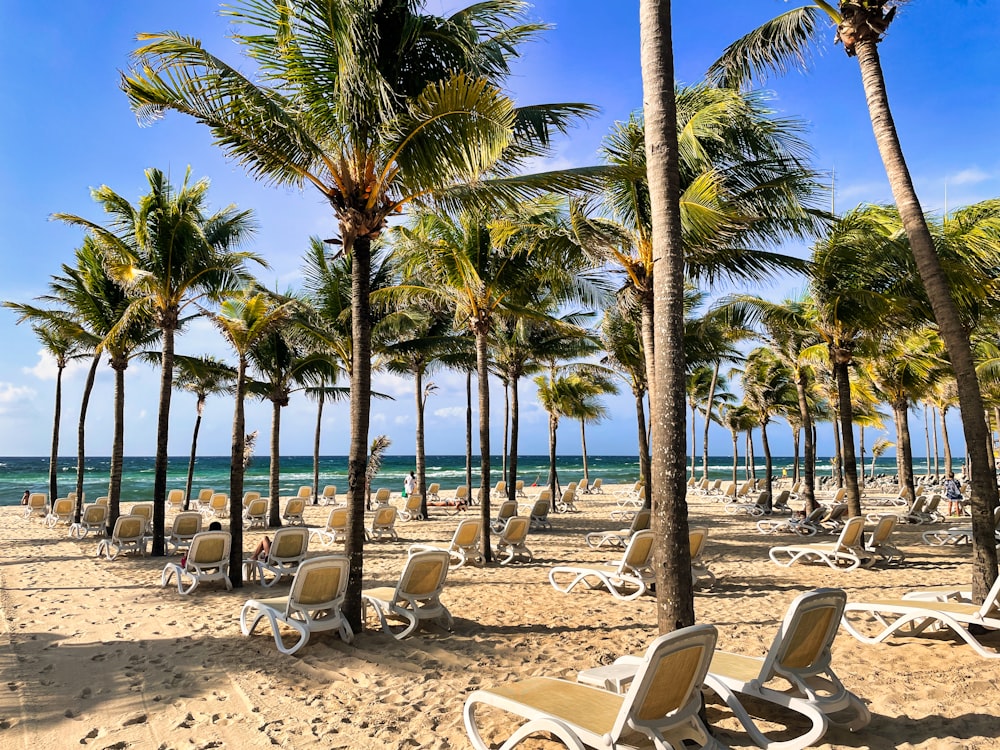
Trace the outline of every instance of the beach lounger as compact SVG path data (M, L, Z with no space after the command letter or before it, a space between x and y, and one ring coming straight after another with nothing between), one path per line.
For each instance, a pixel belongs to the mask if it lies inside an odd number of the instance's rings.
M388 504L391 498L391 492L388 488L382 487L377 489L373 501L376 506Z
M28 502L24 507L24 517L38 517L44 520L48 514L48 508L47 495L43 493L32 493L29 497Z
M171 511L180 512L184 510L185 498L185 491L182 489L170 489L166 499L166 510Z
M145 554L147 537L145 531L146 521L142 516L126 514L119 516L115 524L111 537L101 540L98 545L96 554L99 556L103 555L109 560L113 560L122 552L136 552L141 555Z
M254 500L261 499L261 493L256 491L248 491L244 493L242 501L242 506L245 511Z
M924 532L921 537L925 543L936 546L948 544L970 544L972 539L972 528L971 523L937 530ZM995 532L1000 539L1000 507L994 510L994 524Z
M464 722L471 743L475 750L509 750L535 734L543 733L552 736L565 747L581 750L585 748L631 748L637 745L676 749L693 747L685 741L697 742L697 747L720 750L725 747L712 736L699 714L702 704L701 690L718 634L712 625L695 625L656 637L647 649L626 693L620 694L583 684L547 677L534 677L472 692L465 701ZM505 741L502 737L486 742L476 715L481 705L500 709L525 720Z
M172 578L176 576L178 590L181 595L188 595L203 582L223 581L228 591L232 589L229 573L231 538L229 531L206 531L196 534L190 542L190 546L182 564L178 563L167 563L161 574L161 587L166 587ZM185 577L191 578L190 585L184 582Z
M265 599L250 599L243 606L240 613L240 627L244 635L251 635L259 622L266 618L271 628L276 646L281 653L292 655L306 645L313 633L337 630L345 643L353 642L354 633L342 611L349 575L349 559L343 556L323 556L304 561L295 573L288 596ZM297 634L297 640L287 647L281 634L281 625L289 627Z
M596 478L593 483L588 490L588 494L603 494L603 478Z
M310 529L310 540L326 545L330 545L347 540L348 506L334 506L330 511L325 527Z
M772 505L771 511L772 515L785 514L791 515L794 511L789 504L790 490L786 489L780 492Z
M51 509L47 514L45 518L45 525L49 528L54 528L59 522L71 526L73 517L75 510L75 501L71 498L67 497L65 498L58 498L53 504Z
M510 501L504 500L499 507L496 516L491 523L491 527L496 531L501 531L504 527L508 519L517 515L518 509L516 501Z
M556 503L555 510L563 513L570 512L579 512L579 510L575 504L576 490L572 487L567 487L560 498Z
M436 621L450 631L453 624L452 616L440 599L449 568L449 552L442 549L418 551L408 557L396 587L381 587L361 591L364 608L372 607L377 615L383 631L399 640L411 635L423 621ZM402 629L394 630L390 622L402 623Z
M898 521L897 515L887 515L879 518L877 523L869 538L865 541L864 546L865 551L881 559L887 563L894 562L902 562L906 556L895 546L891 542L891 538Z
M787 567L800 562L823 562L832 568L847 571L855 570L863 564L870 564L875 558L863 550L862 539L865 520L859 516L848 520L835 543L816 543L773 547L769 551L769 556L772 561L780 566Z
M438 501L441 499L439 495L440 491L440 483L433 483L429 485L426 493L428 502Z
M69 535L74 538L81 539L85 538L90 532L94 532L96 535L103 536L106 532L108 513L108 505L95 504L84 506L79 525L76 523L72 524L69 530Z
M450 556L450 568L455 569L461 567L467 562L478 564L482 562L482 556L479 549L482 528L481 519L477 518L469 518L460 521L446 550ZM408 554L413 554L420 551L431 550L438 550L442 548L424 544L413 544L408 550Z
M650 528L651 510L643 509L636 512L629 528L587 533L585 537L586 544L591 548L595 549L603 546L620 547L624 548L636 532Z
M150 501L147 503L136 503L131 506L128 514L140 516L145 520L145 533L148 537L152 535L153 505Z
M548 499L538 499L533 503L528 512L530 529L539 530L549 529L553 526L549 520L549 513L551 508L551 504Z
M829 507L826 513L821 519L819 523L821 529L831 533L839 533L843 528L847 514L848 508L847 503L840 503Z
M985 648L973 632L975 626L989 630L1000 630L1000 578L999 576L981 605L952 601L929 601L910 598L875 600L867 602L851 602L846 605L842 625L852 636L865 643L874 644L883 642L895 634L917 636L930 629L950 629L984 658L1000 658L1000 652ZM856 614L868 615L870 619L868 626L852 621L850 616ZM879 631L870 636L870 625Z
M108 508L110 503L110 498L107 496L100 496L95 500L95 504L99 505L103 505Z
M271 587L285 577L292 577L308 553L309 531L306 527L283 527L276 530L265 559L248 558L243 561L245 576L249 580L259 579L262 586ZM269 573L271 577L269 581L265 573Z
M558 591L568 593L580 583L589 589L605 587L616 599L633 600L641 596L656 583L652 565L653 543L653 532L647 529L634 533L624 551L620 560L602 564L583 566L556 566L549 571L550 584ZM568 583L562 582L566 580L566 576L570 576Z
M267 527L268 519L268 500L258 496L250 501L250 502L245 508L243 518L247 529L261 528L262 529Z
M697 588L710 589L714 586L716 579L715 575L709 570L703 558L703 554L706 546L709 533L708 529L704 527L690 527L689 532L689 540L692 576L692 585Z
M517 480L515 484L515 493L517 497L524 498L528 498L524 488L524 480Z
M300 486L297 492L296 497L301 498L307 501L311 500L313 496L313 488L310 486Z
M282 515L283 522L290 525L304 525L304 521L303 514L305 509L306 499L300 496L297 496L287 499Z
M223 493L213 493L205 506L199 500L199 507L202 512L214 518L229 518L229 499L227 494Z
M397 510L394 506L388 505L376 507L371 523L370 527L365 528L365 533L366 539L371 540L381 541L383 537L388 537L395 541L399 539L394 527L397 516Z
M771 534L778 533L796 533L802 536L814 536L821 530L820 521L827 514L828 510L825 506L818 506L812 512L803 517L795 516L783 519L762 519L757 522L758 532Z
M494 499L505 499L507 496L507 483L503 480L499 480L492 491L491 496Z
M338 504L336 499L337 489L336 485L326 485L318 499L319 504L324 505L334 505Z
M399 516L403 521L418 520L423 520L422 507L423 499L421 495L416 493L412 493L405 498L404 506L399 512Z
M525 544L527 535L530 528L530 518L515 515L507 519L503 528L499 533L495 550L495 554L498 558L506 556L500 561L500 565L506 565L518 559L528 562L532 561L533 555Z
M728 503L723 507L727 513L734 514L744 513L753 517L759 517L765 515L768 510L768 502L770 498L770 494L765 490L759 492L757 499L754 503L744 503L734 502Z
M768 651L763 657L714 650L704 685L721 698L735 715L756 745L773 750L798 750L818 743L830 724L856 731L870 724L871 715L864 703L844 686L831 666L831 649L846 602L846 594L838 589L818 589L800 595L792 602ZM777 741L766 736L752 719L741 699L746 697L775 704L794 711L809 721L809 728L794 738ZM633 656L623 656L610 665L580 672L577 680L585 684L605 685L606 689L620 691L627 688L642 660Z
M175 516L171 527L165 539L165 543L169 553L187 549L195 536L202 531L202 515L196 511L182 511Z
M730 481L725 484L721 494L718 498L721 502L726 503L734 502L736 498L737 486L735 482Z

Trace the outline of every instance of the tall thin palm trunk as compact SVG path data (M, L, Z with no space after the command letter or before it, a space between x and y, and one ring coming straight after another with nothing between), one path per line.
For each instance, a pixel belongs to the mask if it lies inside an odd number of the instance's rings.
M877 37L866 37L859 39L855 48L874 134L918 270L929 299L955 375L967 450L971 464L971 505L973 532L973 576L972 585L974 600L980 603L997 577L997 554L991 510L998 505L998 489L994 474L989 468L988 448L990 444L986 423L986 416L968 333L963 325L935 249L903 155L889 105L877 44Z
M317 399L317 413L316 424L314 434L313 457L313 474L312 479L313 493L312 504L317 505L320 493L319 482L320 447L321 441L322 421L325 399L325 379L320 384L320 389Z
M767 498L765 504L768 513L771 511L773 499L773 488L772 486L773 466L767 431L767 425L768 421L765 417L761 424L761 438L765 461L765 489L767 493Z
M50 509L57 497L58 487L57 483L58 469L59 434L61 419L62 381L63 372L66 366L64 361L59 360L57 371L52 435L49 468L49 496L48 501Z
M156 455L154 465L153 509L153 537L151 553L154 557L165 555L165 512L168 459L169 418L172 390L173 372L175 353L175 336L176 312L173 312L174 321L161 321L163 340L156 446Z
M466 451L465 478L470 504L473 498L472 492L473 488L472 483L472 448L473 444L472 419L472 370L467 371L466 384L467 407L466 412Z
M853 421L853 413L851 401L848 361L832 357L834 361L833 367L838 387L842 465L847 493L848 516L853 517L861 516L860 492L858 484L857 467L854 446Z
M480 454L480 493L479 498L481 505L480 512L482 524L481 545L481 552L485 562L492 562L492 551L490 543L490 449L489 418L490 400L488 376L488 342L486 326L482 326L482 330L475 330L477 364ZM470 497L474 491L469 487Z
M508 484L507 488L509 500L516 500L517 494L516 484L517 478L519 443L519 407L518 378L513 376L510 387L510 444L508 468Z
M112 365L114 372L114 414L113 437L109 482L109 515L117 518L120 513L121 484L123 469L124 425L124 404L125 400L124 373L127 364L117 359L112 359Z
M581 437L581 444L583 468L583 474L585 483L589 486L589 478L587 456L585 421L584 419L580 419Z
M269 482L269 492L270 496L268 524L270 528L277 528L281 526L280 493L280 445L281 403L275 399L272 403L272 415L270 449Z
M243 548L242 501L244 481L245 423L246 372L247 364L245 356L240 355L238 364L232 434L232 441L229 488L230 492L230 523L231 545L229 573L230 580L234 588L241 588L243 584L242 573Z
M634 393L637 422L638 450L639 458L640 478L643 482L643 489L644 497L643 508L651 509L651 489L650 485L651 461L644 403L644 394L639 391Z
M101 357L100 352L94 354L84 386L78 423L78 429L76 485L77 498L74 516L74 523L80 523L82 518L82 512L84 501L84 492L83 487L85 471L85 427L90 398L95 380L97 370Z
M193 485L193 476L197 453L197 444L203 413L205 403L205 399L199 395L196 407L196 418L193 429L190 453L185 488L184 509L186 512L189 508Z
M702 478L708 478L709 474L709 435L714 404L714 397L717 386L721 362L718 361L714 364L712 377L707 397L706 414L703 432L702 461Z
M896 431L898 466L900 473L900 486L906 488L908 498L915 498L915 484L913 468L913 460L911 439L909 427L907 402L903 401L897 401L892 404Z
M952 455L946 420L946 409L940 409L939 414L940 426L943 449L944 471L945 477L953 471L952 466Z
M424 369L422 365L415 368L416 412L415 447L415 462L416 484L414 489L421 497L421 513L423 518L427 518L428 509L425 489L426 471L425 442L425 398L423 380Z
M559 489L557 473L557 440L558 418L554 411L550 411L548 421L548 443L549 465L549 479L548 483L551 496L551 507L554 509L559 496Z
M507 383L503 383L504 397L504 425L502 443L502 459L501 476L507 476L508 454L509 427L510 419L510 397Z

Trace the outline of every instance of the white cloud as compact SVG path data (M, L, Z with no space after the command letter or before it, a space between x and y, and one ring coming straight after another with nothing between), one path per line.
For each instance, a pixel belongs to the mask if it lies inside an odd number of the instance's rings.
M434 410L433 415L441 419L452 420L464 419L466 412L466 407L452 406L454 407L447 407Z
M950 185L960 185L977 184L991 179L992 175L976 167L972 167L960 171L956 174L947 177L947 183Z
M45 381L55 381L58 373L58 368L56 360L46 349L37 350L38 361L34 366L22 368L22 372ZM73 360L68 363L63 373L64 380L71 378L75 373L87 370L90 366L90 357L83 360Z
M26 407L26 403L34 400L37 395L35 390L27 386L20 386L7 382L0 382L0 416L11 416L23 412Z
M397 415L394 419L394 424L399 425L403 425L411 423L411 418L406 415Z

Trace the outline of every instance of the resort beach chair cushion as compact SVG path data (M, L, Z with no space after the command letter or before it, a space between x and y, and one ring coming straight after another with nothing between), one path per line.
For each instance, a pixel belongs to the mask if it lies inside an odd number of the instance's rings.
M602 565L582 566L556 566L549 571L549 581L556 590L567 593L581 583L589 589L605 587L616 599L632 600L641 596L656 582L652 566L653 544L654 537L651 529L634 532L620 559ZM562 583L559 579L566 580L564 576L570 576L568 583Z
M595 549L602 546L625 547L635 532L650 528L651 513L649 509L640 509L634 514L630 527L621 529L586 533L585 540L588 546Z
M498 747L509 750L537 733L547 733L569 748L597 748L606 749L653 745L658 748L689 748L685 741L692 741L702 748L723 749L723 745L713 738L699 715L702 703L701 689L716 641L717 631L712 625L695 625L655 638L647 650L625 695L556 678L535 677L472 692L465 702L464 721L471 744L477 750ZM476 714L481 705L500 709L526 720L499 746L499 738L488 743L482 735Z
M144 556L146 547L146 520L143 516L126 514L118 516L111 537L100 541L97 550L97 556L103 555L109 560L114 560L121 552L136 552Z
M310 530L310 539L325 545L330 545L345 541L347 536L348 510L347 506L334 506L330 511L325 527L321 529L315 528Z
M972 603L949 601L929 601L914 599L891 599L847 603L842 621L844 628L860 641L871 644L880 643L898 633L902 635L919 635L931 628L951 630L974 649L980 655L986 658L1000 658L1000 652L985 648L973 632L971 626L975 625L988 630L1000 630L1000 578L999 576L980 606ZM871 629L852 621L849 616L856 613L868 615L878 631L872 635L867 634Z
M507 519L503 529L499 533L495 551L497 557L505 557L500 561L500 565L506 565L518 559L529 562L534 558L531 552L525 544L530 525L530 518L515 515Z
M303 514L305 509L306 499L300 496L295 496L287 500L282 514L282 518L284 522L290 525L303 525L304 521Z
M397 639L402 639L413 633L422 621L435 620L450 631L453 623L452 616L440 599L449 568L449 552L443 549L417 551L408 557L396 587L381 587L362 591L362 601L366 608L371 607L378 616L383 631ZM402 623L402 629L393 631L390 621Z
M349 558L342 556L323 556L304 561L295 573L288 596L264 599L250 599L243 606L240 613L240 623L242 634L250 636L261 620L266 618L272 630L276 646L281 653L293 654L306 645L312 633L338 629L342 641L349 643L353 641L353 631L342 612L349 576ZM290 646L286 646L280 632L280 625L288 626L298 635L297 640Z
M381 541L385 536L394 540L398 540L398 536L394 527L398 513L396 508L390 505L376 506L370 527L365 528L365 535L367 539Z
M69 530L70 536L77 539L84 539L91 531L98 535L104 535L106 531L108 512L108 506L95 503L84 507L79 524L74 523Z
M172 525L165 540L169 552L176 552L189 547L194 537L202 531L202 515L196 511L182 511L174 517Z
M161 587L167 586L172 577L176 576L178 590L181 595L190 594L200 583L212 581L223 581L228 591L232 589L229 573L231 538L230 533L225 531L205 531L195 535L191 542L183 563L168 563L164 568L161 575ZM191 578L189 585L184 582L185 576Z
M800 562L823 562L832 568L846 571L855 570L863 564L871 564L876 558L863 550L864 517L854 517L847 521L837 541L833 543L816 543L773 547L769 551L769 557L776 564L787 567Z
M250 558L244 560L244 568L247 579L252 580L258 578L265 587L273 586L284 577L292 577L308 553L309 530L304 527L283 527L276 530L267 555L263 560ZM269 581L265 573L270 573L271 577Z
M482 556L479 549L482 527L481 518L469 518L460 521L446 550L450 556L450 567L455 570L470 561L477 564L482 562ZM438 550L442 548L424 544L413 544L408 550L408 554L426 550Z

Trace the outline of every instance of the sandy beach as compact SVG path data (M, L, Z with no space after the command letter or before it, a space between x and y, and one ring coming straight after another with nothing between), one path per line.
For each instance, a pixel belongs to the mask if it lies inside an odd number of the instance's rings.
M124 557L111 561L95 558L97 539L72 540L63 526L48 530L40 521L23 518L20 506L0 509L4 530L0 559L3 646L0 653L5 685L0 703L0 748L60 749L72 747L167 750L222 748L468 748L461 713L469 691L535 675L575 678L579 670L607 663L620 654L641 652L655 633L653 598L619 602L604 591L578 589L563 595L549 585L547 571L556 564L603 562L617 553L589 550L583 543L584 532L623 526L607 517L616 502L609 493L578 498L579 514L552 515L553 529L528 535L534 562L482 568L467 566L451 572L443 600L456 619L452 633L433 626L400 643L378 631L374 618L350 646L331 634L319 634L295 656L280 655L266 626L251 637L241 635L237 616L243 602L264 592L256 583L231 592L211 583L186 596L158 584L165 559ZM992 748L1000 746L1000 661L985 660L957 639L934 635L893 639L888 645L863 645L841 629L833 648L833 666L848 688L865 700L874 718L858 734L832 727L819 748ZM820 586L843 587L851 600L883 598L933 584L969 583L969 547L929 547L920 542L921 526L897 528L897 543L908 554L905 563L844 573L813 565L780 568L767 559L769 546L797 541L796 537L759 535L749 517L728 515L712 498L690 497L692 524L710 528L706 561L719 580L712 590L696 594L697 620L717 625L721 649L760 656L765 652L789 603L801 592ZM427 522L396 523L401 541L366 544L366 586L394 584L411 542L447 543L457 520L439 513ZM754 747L725 706L709 704L707 717L722 741L735 748ZM310 506L305 513L308 525L322 526L329 509ZM501 731L510 725L499 713L486 724ZM263 532L246 532L245 549L251 550ZM1000 651L1000 633L982 639ZM342 548L314 548L316 555ZM557 747L541 740L532 747Z

